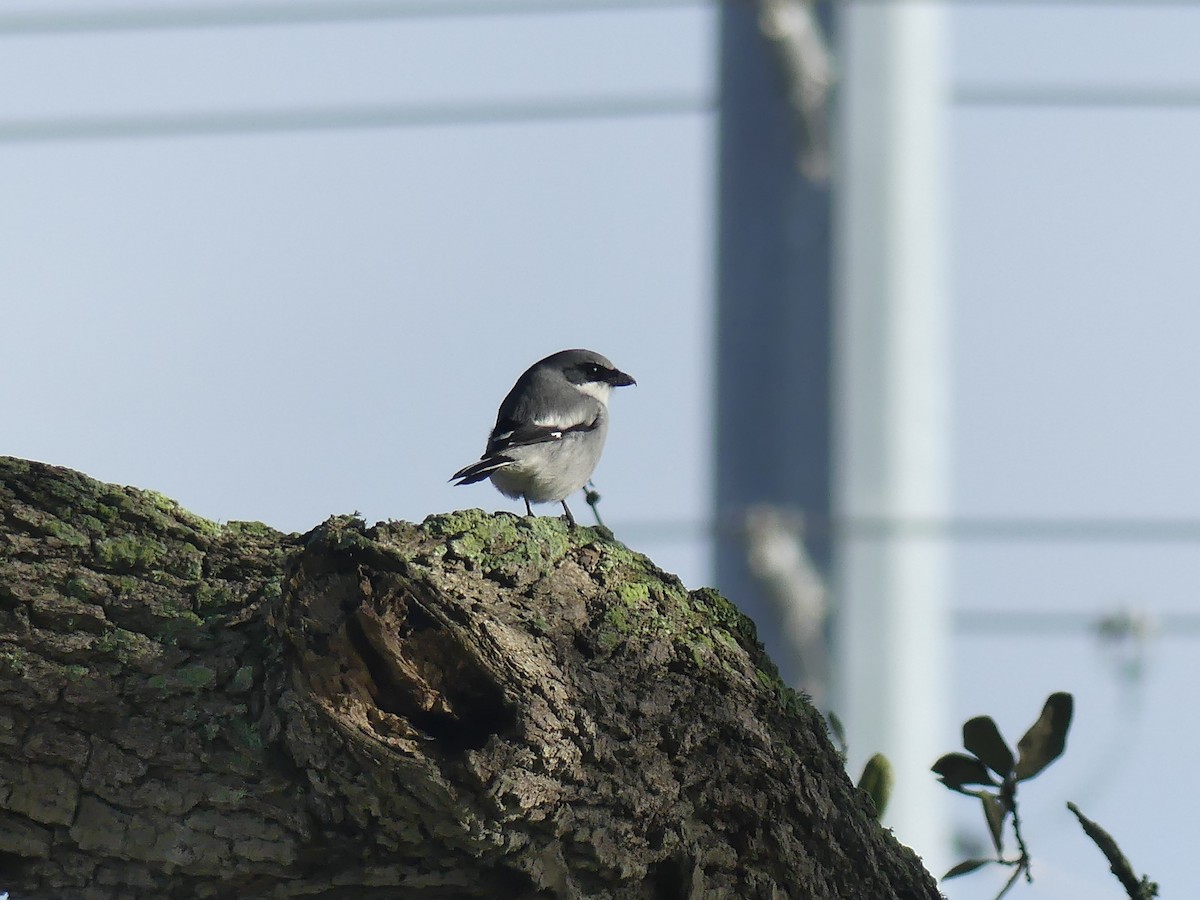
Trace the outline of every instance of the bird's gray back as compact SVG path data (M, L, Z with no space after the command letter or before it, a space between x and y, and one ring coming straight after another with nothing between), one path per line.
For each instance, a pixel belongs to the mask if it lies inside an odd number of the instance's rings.
M518 425L535 423L540 418L538 405L552 399L554 408L567 414L567 421L560 423L566 426L580 423L588 417L590 411L588 403L596 403L593 399L582 394L566 381L561 372L538 366L526 371L512 388L499 407L496 423L507 422Z

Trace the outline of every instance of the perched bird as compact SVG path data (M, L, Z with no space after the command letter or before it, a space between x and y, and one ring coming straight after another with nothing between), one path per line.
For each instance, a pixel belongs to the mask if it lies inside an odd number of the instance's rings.
M461 486L490 478L494 486L505 496L524 499L528 515L533 515L530 503L561 502L569 524L576 525L565 498L585 485L600 458L608 427L607 402L613 387L637 384L631 376L615 368L607 358L590 350L576 349L558 352L534 364L519 378L502 403L486 449L480 460L456 472L450 480Z

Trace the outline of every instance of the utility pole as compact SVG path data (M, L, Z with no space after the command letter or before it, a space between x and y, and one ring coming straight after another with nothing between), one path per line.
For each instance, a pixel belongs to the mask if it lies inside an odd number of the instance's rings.
M835 195L836 294L835 517L847 525L839 531L835 554L836 637L835 704L846 726L852 771L877 750L888 755L897 776L887 819L899 839L913 847L938 872L949 854L942 789L928 771L946 744L945 713L949 691L945 544L936 537L915 537L886 527L869 534L854 525L869 519L890 522L947 515L949 502L948 305L943 271L946 83L945 7L938 3L845 3L839 16L840 118Z
M834 631L831 704L847 726L852 774L876 751L887 753L897 775L887 823L937 871L948 853L942 793L928 769L944 748L947 671L946 551L936 539L855 530L855 522L945 515L948 505L948 370L945 284L942 271L945 83L944 8L938 3L852 3L815 5L827 34L834 25L838 76L832 188L801 162L805 123L798 113L795 57L780 56L779 27L814 14L805 0L761 0L721 4L716 496L718 586L752 617L786 681L799 684L811 659L789 637L789 612L772 585L795 580L784 565L772 579L754 576L746 543L758 523L772 525L760 550L781 545L779 524L791 510L816 571L831 581ZM812 51L793 41L801 61Z
M778 49L763 31L764 3L730 2L721 4L718 269L717 278L717 439L716 456L717 584L759 624L759 633L786 681L798 684L802 668L785 636L783 616L747 563L746 514L756 503L793 510L820 523L806 544L817 570L826 574L833 559L827 524L831 510L830 446L831 296L830 192L827 184L804 175L799 164L803 128Z

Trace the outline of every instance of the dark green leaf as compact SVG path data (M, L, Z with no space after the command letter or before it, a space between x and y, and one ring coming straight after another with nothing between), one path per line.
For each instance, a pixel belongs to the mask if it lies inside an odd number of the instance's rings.
M1014 772L1018 781L1030 779L1038 774L1047 766L1061 755L1064 749L1073 711L1073 698L1070 693L1054 693L1048 698L1038 719L1018 743L1019 758Z
M941 782L951 789L959 790L965 785L972 784L997 786L997 784L981 761L973 756L960 753L950 753L939 758L932 767L932 771L940 776Z
M998 856L1003 856L1003 824L1009 808L995 795L985 792L980 794L986 821Z
M954 866L942 876L942 880L946 880L966 874L979 868L993 861L985 859L968 859Z
M986 715L968 720L963 726L963 737L964 747L978 758L1002 779L1012 773L1014 764L1013 754L1006 744L994 720Z
M894 781L894 773L890 762L883 753L875 753L866 764L859 782L858 787L869 795L874 803L878 818L883 818L892 790Z

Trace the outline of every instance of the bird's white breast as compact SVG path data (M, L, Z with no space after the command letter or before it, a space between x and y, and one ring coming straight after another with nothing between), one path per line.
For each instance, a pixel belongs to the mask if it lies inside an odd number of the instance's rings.
M562 500L581 489L591 476L598 462L605 443L607 428L607 413L601 408L594 430L581 432L565 432L561 439L508 449L504 453L515 462L493 473L491 479L496 488L509 497L524 497L533 502L549 502Z

